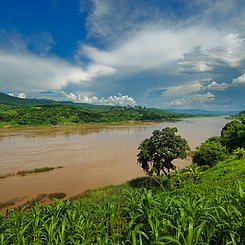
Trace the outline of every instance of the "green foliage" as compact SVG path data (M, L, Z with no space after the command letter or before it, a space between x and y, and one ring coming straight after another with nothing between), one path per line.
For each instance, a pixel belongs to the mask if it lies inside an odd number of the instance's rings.
M245 149L242 148L238 148L231 153L236 156L236 158L240 160L241 159L245 158Z
M193 162L196 163L201 166L206 165L212 166L221 161L225 160L227 157L227 151L225 147L220 143L220 141L219 137L212 137L203 143L198 147L197 148L195 153L194 154L193 158Z
M177 132L177 128L171 128L167 127L161 130L155 130L150 138L145 139L140 145L138 149L140 150L137 156L137 161L138 163L148 175L160 175L162 170L167 177L168 175L165 170L166 168L168 171L175 168L171 161L177 158L182 158L182 159L186 157L186 152L189 148L185 139L180 136L174 134Z
M245 146L245 121L241 122L237 120L235 120L226 124L225 127L222 128L221 133L221 141L223 145L227 147L228 151L231 152L237 148L240 147L240 148L244 148Z
M245 122L245 110L240 112L236 115L232 117L234 118L233 119L239 120L240 121Z
M48 198L53 199L63 199L66 195L67 194L62 192L58 192L56 193L52 193L47 195Z
M142 121L169 120L178 118L183 115L174 113L166 112L161 110L153 109L149 109L125 107L105 107L101 106L87 107L64 105L46 105L31 107L25 107L4 105L0 105L0 127L7 126L27 126L58 125L77 124L100 123L111 123L135 121Z
M220 163L212 168L199 174L198 182L188 181L183 187L170 191L164 191L160 189L148 190L140 188L131 188L125 184L121 186L112 186L89 192L84 197L70 201L58 201L51 205L40 206L36 204L32 208L24 207L21 211L9 210L7 216L0 216L0 244L7 244L122 244L127 245L170 244L188 245L201 244L223 245L228 244L245 244L245 164L244 160L234 160Z
M54 170L60 168L64 168L61 166L57 166L59 167L48 167L36 168L28 170L22 170L17 172L16 174L22 176L24 176L28 174L37 173L45 172Z

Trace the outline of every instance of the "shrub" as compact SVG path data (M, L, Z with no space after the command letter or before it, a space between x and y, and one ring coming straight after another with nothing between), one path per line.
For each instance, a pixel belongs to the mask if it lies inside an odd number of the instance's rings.
M227 157L227 152L226 147L222 146L222 145L220 142L218 137L212 137L203 143L198 147L197 148L195 153L193 157L193 162L196 163L201 166L203 165L207 165L212 166L216 164L218 162L225 160Z

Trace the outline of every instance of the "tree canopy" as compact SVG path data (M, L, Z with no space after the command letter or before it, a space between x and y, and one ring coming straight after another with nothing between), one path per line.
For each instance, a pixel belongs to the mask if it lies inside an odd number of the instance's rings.
M222 145L226 146L229 152L231 152L236 149L239 148L244 148L245 146L245 121L239 122L241 121L235 120L228 123L222 128L221 135L221 139Z
M167 177L168 175L166 169L169 173L170 169L176 168L172 162L175 159L180 158L184 159L186 156L186 151L189 150L189 146L187 145L187 141L180 136L181 135L176 135L177 128L171 128L167 127L161 130L155 130L150 138L146 138L140 145L138 149L140 151L137 156L137 161L138 163L148 175L161 175L162 171Z
M196 151L193 157L193 162L198 164L199 165L207 165L212 166L221 161L225 160L227 157L227 152L226 147L222 146L220 137L215 136L210 138L204 142L198 147L197 146Z

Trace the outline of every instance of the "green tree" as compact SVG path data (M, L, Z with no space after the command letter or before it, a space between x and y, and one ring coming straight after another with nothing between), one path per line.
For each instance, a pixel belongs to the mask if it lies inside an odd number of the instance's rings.
M212 166L216 164L218 162L225 160L227 157L227 152L226 147L222 146L222 145L220 142L220 137L211 137L203 143L198 147L197 147L193 157L193 162L196 163L201 166L203 165L207 165Z
M183 160L186 156L186 151L189 150L189 146L187 145L187 141L180 136L175 134L177 132L177 128L171 128L167 127L161 130L157 130L153 131L153 135L149 138L145 139L140 145L138 149L140 151L137 156L137 161L138 163L148 175L161 175L162 171L168 178L170 169L174 169L175 167L171 161L177 158L182 158Z
M245 149L241 148L237 148L237 149L233 151L233 155L235 155L237 159L240 159L238 160L245 158Z
M228 151L231 152L237 148L240 147L240 148L244 148L245 146L245 121L241 122L237 120L235 120L228 123L222 128L221 135L221 139L222 145L227 147Z

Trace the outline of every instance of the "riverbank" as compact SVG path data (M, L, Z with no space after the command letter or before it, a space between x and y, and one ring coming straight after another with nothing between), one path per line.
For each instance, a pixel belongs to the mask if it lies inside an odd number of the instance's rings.
M15 127L8 126L4 127L0 127L0 133L3 132L19 131L30 130L45 130L50 129L55 130L59 130L88 129L97 129L109 127L124 126L139 126L150 125L159 124L165 122L176 122L182 120L180 119L174 119L176 120L156 121L127 121L121 122L101 123L97 123L77 124L72 124L56 125L52 125L32 126L27 126L29 125L23 126L13 126Z
M0 179L0 202L5 202L17 197L24 202L36 197L40 194L64 193L69 197L90 189L113 184L118 184L137 177L145 175L142 170L137 164L137 149L142 140L150 136L154 130L166 127L177 127L180 135L186 139L192 150L207 138L219 134L221 129L228 121L221 117L216 117L212 118L192 118L174 122L134 124L124 124L104 125L102 128L101 125L91 125L88 127L60 127L36 129L26 129L0 132L0 162L0 174L16 173L19 171L40 168L63 166L64 168L44 173L32 174L25 176L11 176L4 179ZM178 164L179 168L190 164L190 160L179 160Z
M244 231L244 205L245 169L244 160L229 159L205 171L199 170L195 178L188 169L183 173L179 173L176 177L183 177L184 182L180 184L173 175L172 179L177 188L170 189L166 179L141 178L132 180L116 186L109 186L84 193L64 202L60 201L50 205L37 205L32 208L28 206L18 211L8 211L6 216L1 218L2 235L1 240L4 244L13 243L19 239L29 244L35 239L41 244L46 244L48 240L54 240L61 244L78 243L96 244L99 240L102 244L121 244L126 241L137 244L142 240L142 244L173 242L177 244L211 243L218 244L244 244L245 240Z

